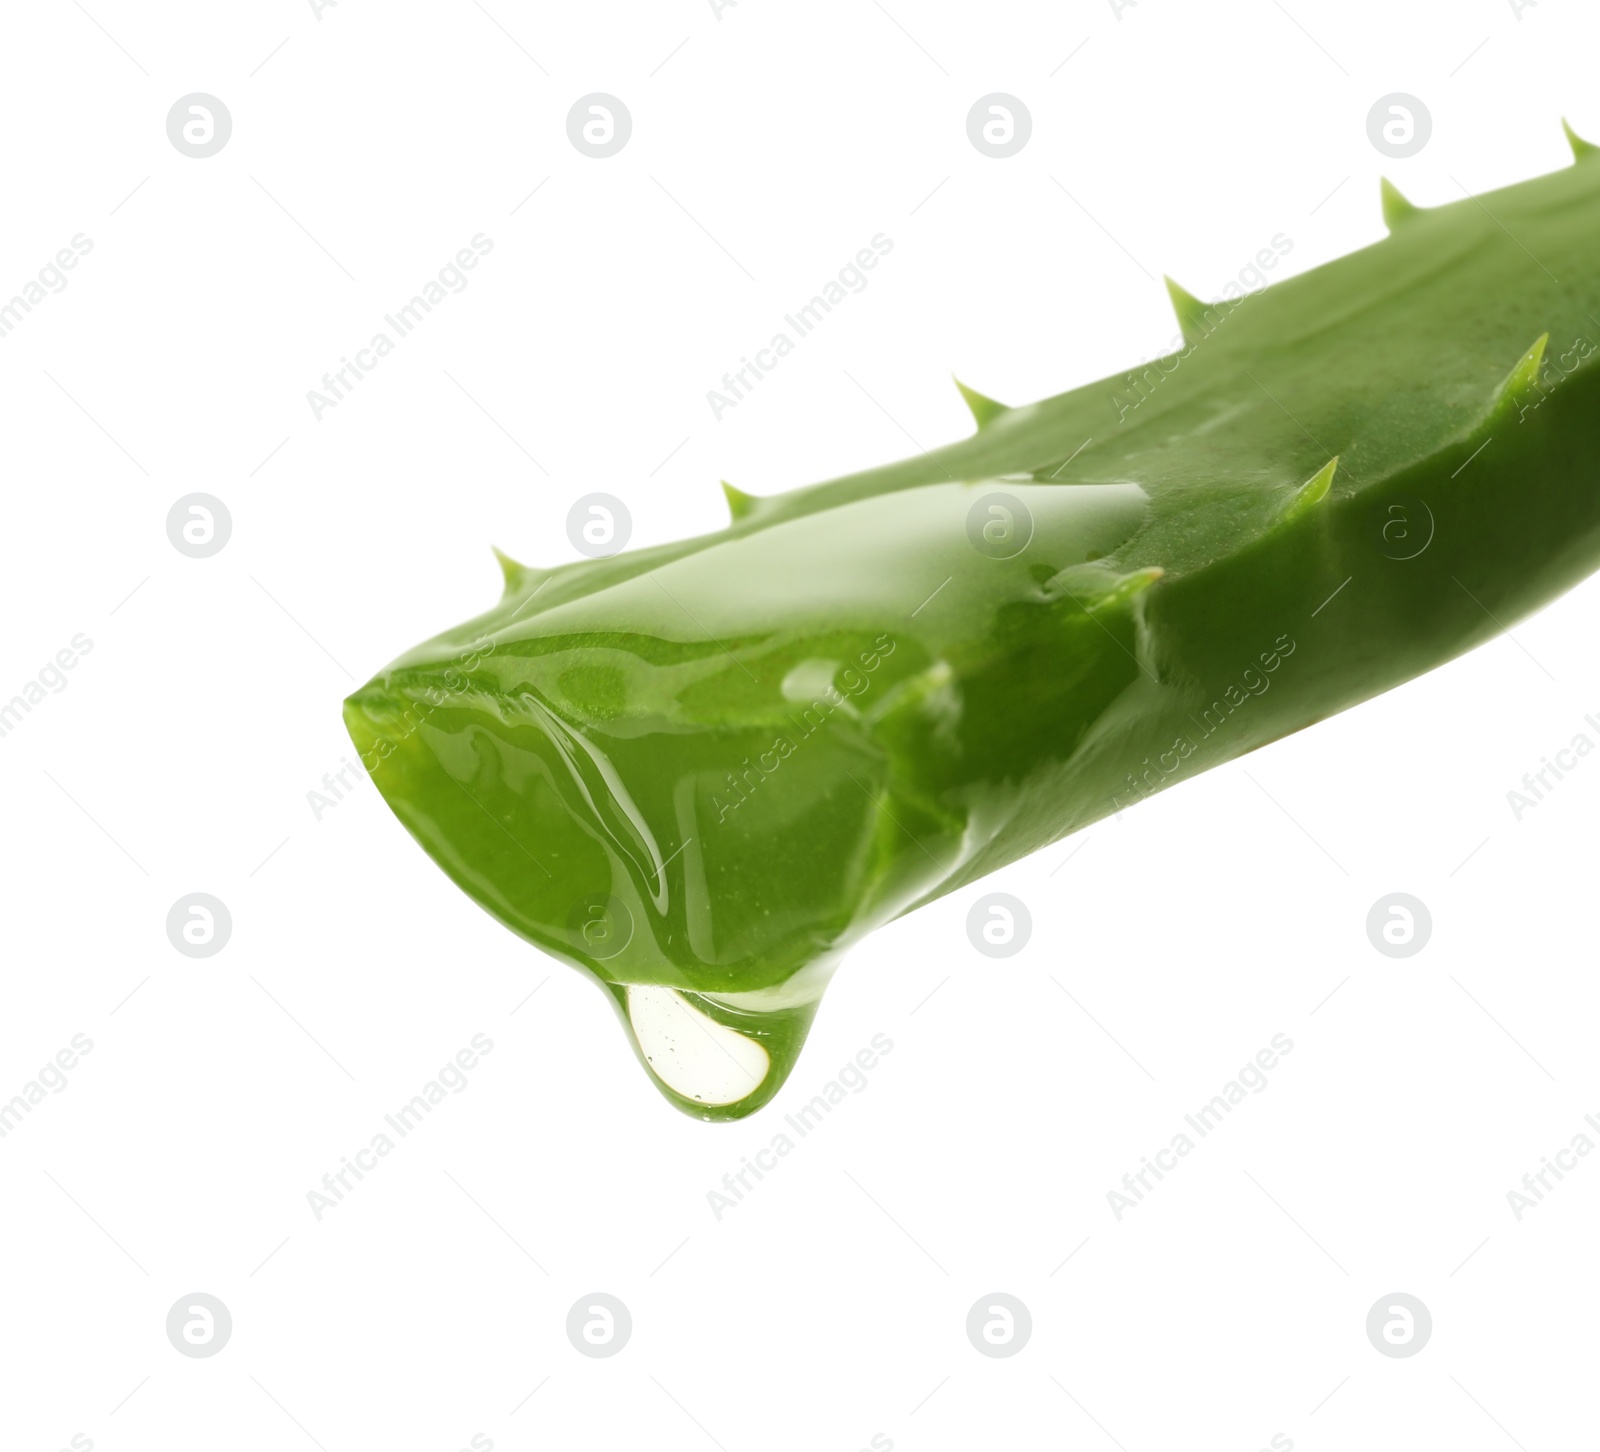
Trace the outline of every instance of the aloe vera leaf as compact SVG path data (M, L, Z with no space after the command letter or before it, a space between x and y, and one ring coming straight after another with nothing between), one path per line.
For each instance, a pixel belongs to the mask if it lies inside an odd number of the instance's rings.
M794 1063L827 980L848 947L873 928L1150 794L1388 689L1476 645L1586 576L1600 559L1600 259L1600 160L1574 136L1574 164L1559 173L1436 208L1417 208L1384 183L1386 241L1242 299L1207 305L1170 283L1185 346L1147 366L1028 406L1008 408L961 385L979 427L971 438L904 462L765 499L726 487L732 523L700 538L545 570L502 559L504 594L491 610L405 654L346 701L347 726L378 788L407 828L457 883L503 923L605 986L657 1086L677 1106L706 1119L739 1118L771 1099Z

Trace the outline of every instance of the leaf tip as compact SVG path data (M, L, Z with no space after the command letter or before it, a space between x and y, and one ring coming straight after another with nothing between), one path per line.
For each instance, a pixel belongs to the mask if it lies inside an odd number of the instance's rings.
M755 509L759 501L756 497L743 492L724 479L721 484L733 521L737 522L749 516Z
M980 431L1011 410L1007 406L970 388L952 374L952 379L973 416L977 426Z
M1128 606L1166 575L1164 567L1150 566L1135 570L1117 577L1101 595L1085 606L1090 614L1099 614L1107 610Z
M1600 153L1600 147L1584 139L1576 133L1566 118L1562 118L1562 125L1565 136L1573 153L1575 162L1581 162L1588 156Z
M1339 456L1335 455L1292 494L1284 508L1282 517L1286 520L1294 519L1311 510L1328 496L1339 465Z
M1214 309L1189 292L1169 276L1164 276L1164 281L1180 325L1180 329L1185 342L1191 345L1198 343L1208 334L1207 317Z
M515 560L498 548L491 546L492 550L501 570L505 589L509 591L517 587L526 573L528 568Z
M1407 199L1386 176L1380 179L1380 194L1383 219L1388 230L1392 233L1402 226L1415 219L1423 210Z
M1522 396L1537 387L1549 336L1548 331L1540 336L1521 357L1503 381L1497 391L1492 412L1499 412L1515 405Z

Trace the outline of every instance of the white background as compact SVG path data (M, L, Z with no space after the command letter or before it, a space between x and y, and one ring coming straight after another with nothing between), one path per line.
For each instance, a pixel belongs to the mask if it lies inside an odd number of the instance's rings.
M769 493L932 447L971 428L947 371L1011 403L1074 387L1161 351L1175 331L1159 274L1213 297L1279 232L1297 272L1380 238L1379 172L1428 205L1567 165L1558 116L1600 134L1592 71L1600 19L1576 0L1407 4L1328 0L963 5L864 0L535 5L525 0L214 4L53 0L6 14L4 296L83 232L94 250L0 345L6 402L0 699L83 631L94 649L0 744L6 901L0 1095L12 1095L79 1032L95 1047L0 1146L0 1442L8 1449L397 1449L657 1446L664 1449L1101 1448L1569 1448L1592 1436L1600 1157L1586 1161L1518 1223L1505 1196L1600 1111L1591 923L1600 757L1517 822L1505 794L1600 711L1593 582L1489 646L1376 702L1169 792L876 935L840 971L789 1088L755 1119L709 1127L670 1110L639 1071L602 996L479 912L417 849L367 783L317 821L306 798L350 754L339 699L403 648L488 606L499 589L490 543L534 564L567 560L566 509L597 488L627 501L640 545L721 525L720 477ZM850 300L720 423L704 395L878 232L895 248ZM319 1223L306 1195L477 1032L495 1046L456 1094ZM1106 1196L1278 1032L1295 1043L1267 1084L1120 1223ZM480 231L494 249L448 301L319 423L305 395ZM878 1032L895 1044L867 1083L720 1222L706 1196ZM596 1289L626 1301L635 1332L620 1356L587 1360L565 1338L567 1308ZM970 950L964 915L994 888L1030 904L1035 936L1006 962ZM1032 1309L1032 1341L1012 1359L979 1357L963 1331L973 1301L1001 1289ZM967 109L992 90L1021 96L1035 128L1021 155L995 162L967 142ZM1389 162L1367 140L1367 110L1393 90L1423 98L1435 132L1417 157ZM163 1331L169 1306L201 1290L230 1307L233 1339L214 1359L180 1357ZM1434 1336L1414 1359L1380 1357L1363 1329L1369 1306L1398 1290L1428 1304ZM596 162L567 141L567 109L591 90L622 97L635 127L622 153ZM213 559L186 559L166 539L168 507L194 490L226 501L234 535ZM181 957L163 929L169 906L194 890L227 902L234 933L215 958ZM180 156L164 132L168 108L194 90L224 99L235 131L211 159ZM1428 903L1433 940L1404 961L1373 951L1365 915L1392 890Z

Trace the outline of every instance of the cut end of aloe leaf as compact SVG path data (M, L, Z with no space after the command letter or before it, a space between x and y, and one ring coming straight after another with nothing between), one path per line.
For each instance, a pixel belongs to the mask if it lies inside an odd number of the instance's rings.
M521 936L593 977L612 999L629 1042L661 1095L682 1112L707 1121L739 1119L762 1107L782 1088L799 1055L839 953L818 949L802 964L744 959L718 965L716 945L733 939L733 928L700 920L686 884L704 881L707 854L694 838L716 827L707 820L677 850L662 847L594 734L579 734L531 695L512 696L482 671L490 647L480 640L419 648L344 701L345 726L374 784L405 827L449 877ZM475 654L481 678L468 683Z

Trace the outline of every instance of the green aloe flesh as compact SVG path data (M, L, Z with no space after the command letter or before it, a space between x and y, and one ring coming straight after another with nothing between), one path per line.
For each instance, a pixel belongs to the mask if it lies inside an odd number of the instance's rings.
M544 570L503 561L505 592L494 609L405 653L346 701L347 726L378 788L408 830L469 895L536 946L590 973L610 994L640 1058L669 1100L702 1119L738 1119L771 1099L794 1064L829 976L850 946L875 927L1148 795L1397 685L1480 643L1580 580L1600 563L1600 159L1574 137L1575 164L1559 173L1434 209L1415 209L1385 182L1386 241L1242 299L1206 306L1172 286L1185 346L1150 365L1025 407L1006 408L965 390L980 425L972 438L904 462L766 499L730 492L730 526L700 538Z

